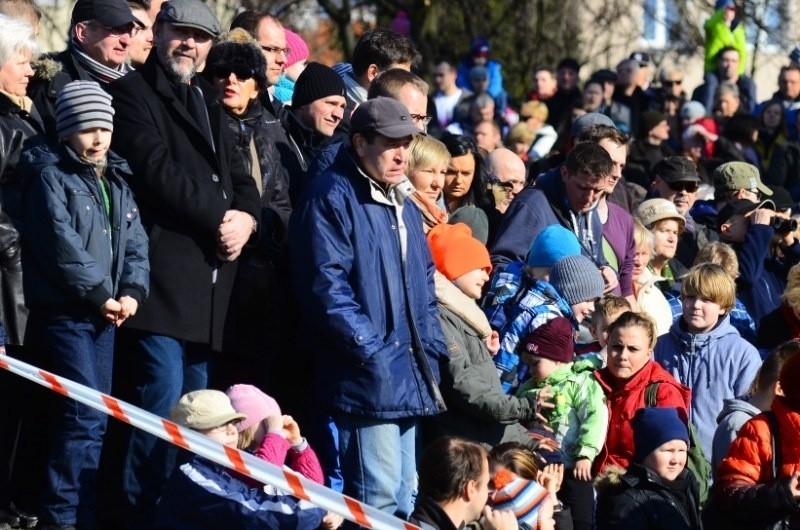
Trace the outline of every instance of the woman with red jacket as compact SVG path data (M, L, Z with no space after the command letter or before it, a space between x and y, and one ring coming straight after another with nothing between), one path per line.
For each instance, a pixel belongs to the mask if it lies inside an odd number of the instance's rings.
M770 409L777 426L776 448L781 453L776 457L777 477L773 476L773 430L767 413L760 414L747 422L739 432L718 470L714 494L715 512L727 520L718 522L718 527L733 530L740 528L778 528L777 523L784 522L781 528L800 529L800 354L795 354L786 361L780 373L779 381L784 395L775 397Z
M655 406L677 408L681 419L688 424L688 409L690 402L690 390L676 381L672 376L653 360L653 351L657 336L656 325L650 317L643 313L625 312L609 327L607 366L594 373L605 393L609 412L609 427L605 445L594 462L595 472L602 472L610 465L628 468L634 453L633 433L631 422L637 410L646 406L646 392L649 385L658 383Z

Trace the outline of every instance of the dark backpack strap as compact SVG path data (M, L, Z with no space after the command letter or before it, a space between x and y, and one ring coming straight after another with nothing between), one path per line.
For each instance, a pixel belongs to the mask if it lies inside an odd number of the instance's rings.
M652 382L646 387L645 394L645 407L657 407L657 394L660 383L658 382Z
M776 416L771 410L763 412L768 421L770 427L771 435L772 467L772 476L775 480L779 475L781 462L780 439L780 431Z

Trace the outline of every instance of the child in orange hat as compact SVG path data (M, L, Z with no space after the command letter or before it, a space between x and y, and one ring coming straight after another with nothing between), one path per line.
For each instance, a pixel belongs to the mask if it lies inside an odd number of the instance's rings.
M518 398L504 393L494 364L485 343L478 333L487 326L486 316L474 302L465 305L463 296L455 296L449 290L438 290L437 295L440 322L447 342L450 359L440 386L448 411L432 418L429 433L431 439L444 434L461 437L494 446L500 443L514 441L535 449L535 445L520 422L528 422L536 417L535 401L526 397ZM462 223L436 225L427 235L435 267L461 292L474 300L479 299L484 285L488 280L491 267L490 256L485 246L472 236L470 228Z

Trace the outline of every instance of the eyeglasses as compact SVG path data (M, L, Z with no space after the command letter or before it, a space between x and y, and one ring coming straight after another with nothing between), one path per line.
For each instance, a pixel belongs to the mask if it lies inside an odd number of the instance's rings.
M242 81L250 79L255 76L255 70L245 66L220 66L212 69L212 77L225 79L229 78L231 73L235 75L237 79Z
M262 44L261 48L264 52L275 54L282 54L287 57L291 52L290 48L282 48L274 46L263 46Z
M411 114L410 116L414 124L426 126L431 122L432 118L431 116L415 114Z
M86 25L94 28L103 30L113 37L120 37L124 35L128 35L133 36L143 29L138 27L133 23L115 27L109 27L92 21L90 22L86 22Z
M668 187L672 190L678 192L685 191L688 193L695 193L698 189L700 185L696 182L692 181L680 181L668 183Z
M487 174L487 179L490 185L494 185L499 187L506 191L512 191L514 187L514 183L510 181L504 181L500 180L500 178L495 175L490 173L491 174Z
M679 86L682 84L682 80L675 80L673 81L662 81L662 85L665 87Z

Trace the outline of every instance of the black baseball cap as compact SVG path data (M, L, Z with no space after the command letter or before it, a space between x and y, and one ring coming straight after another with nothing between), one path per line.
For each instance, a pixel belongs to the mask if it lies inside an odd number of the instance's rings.
M78 0L73 9L71 19L72 26L80 22L94 20L107 27L114 28L137 23L137 19L133 15L128 3L124 0Z
M664 182L669 183L689 181L700 182L701 180L698 175L697 169L694 163L689 158L678 156L670 156L663 159L656 164L651 171L652 175L660 177Z
M776 209L775 205L772 200L765 200L759 203L757 203L744 199L740 199L728 203L717 213L717 225L718 229L732 217L736 215L745 215L759 208L764 208L774 210Z

